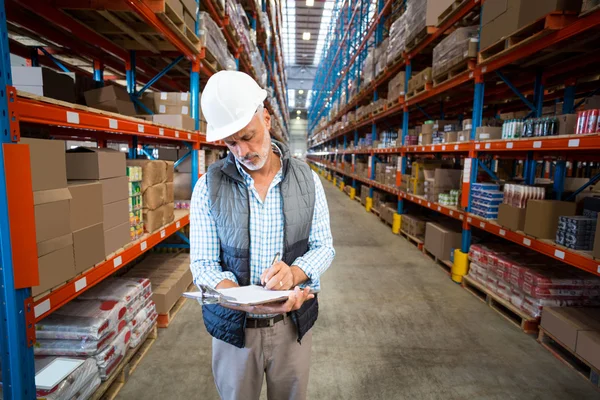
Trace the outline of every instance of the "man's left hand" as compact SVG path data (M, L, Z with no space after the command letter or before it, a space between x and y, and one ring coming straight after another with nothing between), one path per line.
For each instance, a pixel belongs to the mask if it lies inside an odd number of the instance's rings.
M279 261L263 272L261 276L261 282L268 290L289 290L294 287L294 275L292 271L292 268L282 261Z

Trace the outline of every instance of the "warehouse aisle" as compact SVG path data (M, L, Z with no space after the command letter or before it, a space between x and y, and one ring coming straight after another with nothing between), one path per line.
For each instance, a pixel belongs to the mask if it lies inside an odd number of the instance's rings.
M392 234L390 229L329 183L324 181L331 214L332 226L337 257L324 277L319 320L315 328L309 399L596 399L600 396L587 382L552 356L531 338L521 332L457 285L453 284L442 270L405 240ZM159 331L159 338L121 392L118 399L218 399L211 372L211 340L203 327L200 305L188 300L169 329Z

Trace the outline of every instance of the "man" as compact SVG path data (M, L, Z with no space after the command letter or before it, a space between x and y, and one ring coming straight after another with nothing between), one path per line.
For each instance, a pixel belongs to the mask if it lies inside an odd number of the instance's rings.
M212 165L196 185L192 198L191 217L191 267L196 285L204 284L219 289L250 285L262 285L271 290L295 290L286 302L252 307L226 307L219 305L203 306L203 316L206 328L213 337L213 372L218 392L222 399L258 399L266 373L268 399L305 399L307 390L312 336L311 329L318 316L317 297L309 291L320 289L320 276L329 266L334 257L327 205L322 185L317 176L304 162L291 158L287 146L271 139L269 132L271 125L270 114L262 107L267 94L249 75L235 71L222 71L209 78L201 99L202 110L208 124L206 141L224 140L230 152L226 158ZM270 264L281 253L281 261Z

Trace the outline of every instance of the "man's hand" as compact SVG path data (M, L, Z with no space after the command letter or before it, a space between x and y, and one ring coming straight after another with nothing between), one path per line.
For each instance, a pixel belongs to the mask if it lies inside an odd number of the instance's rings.
M253 314L284 314L288 312L297 310L301 308L305 301L309 300L314 298L314 294L310 294L310 288L306 287L303 291L298 287L296 287L289 297L287 301L254 306L238 306L236 305L220 304L224 307L235 310L242 311Z
M263 272L261 276L261 284L270 290L290 290L295 285L293 273L290 266L288 266L284 261L279 261Z

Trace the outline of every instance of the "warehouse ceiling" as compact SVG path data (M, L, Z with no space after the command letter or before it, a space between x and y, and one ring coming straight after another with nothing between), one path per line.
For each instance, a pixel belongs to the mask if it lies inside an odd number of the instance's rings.
M331 21L335 0L297 0L286 0L283 12L283 20L282 41L286 67L298 67L308 69L313 69L319 64L325 44L327 30ZM298 90L290 88L288 92L289 109L306 109L311 96L311 90ZM312 88L312 77L310 82L302 82Z

